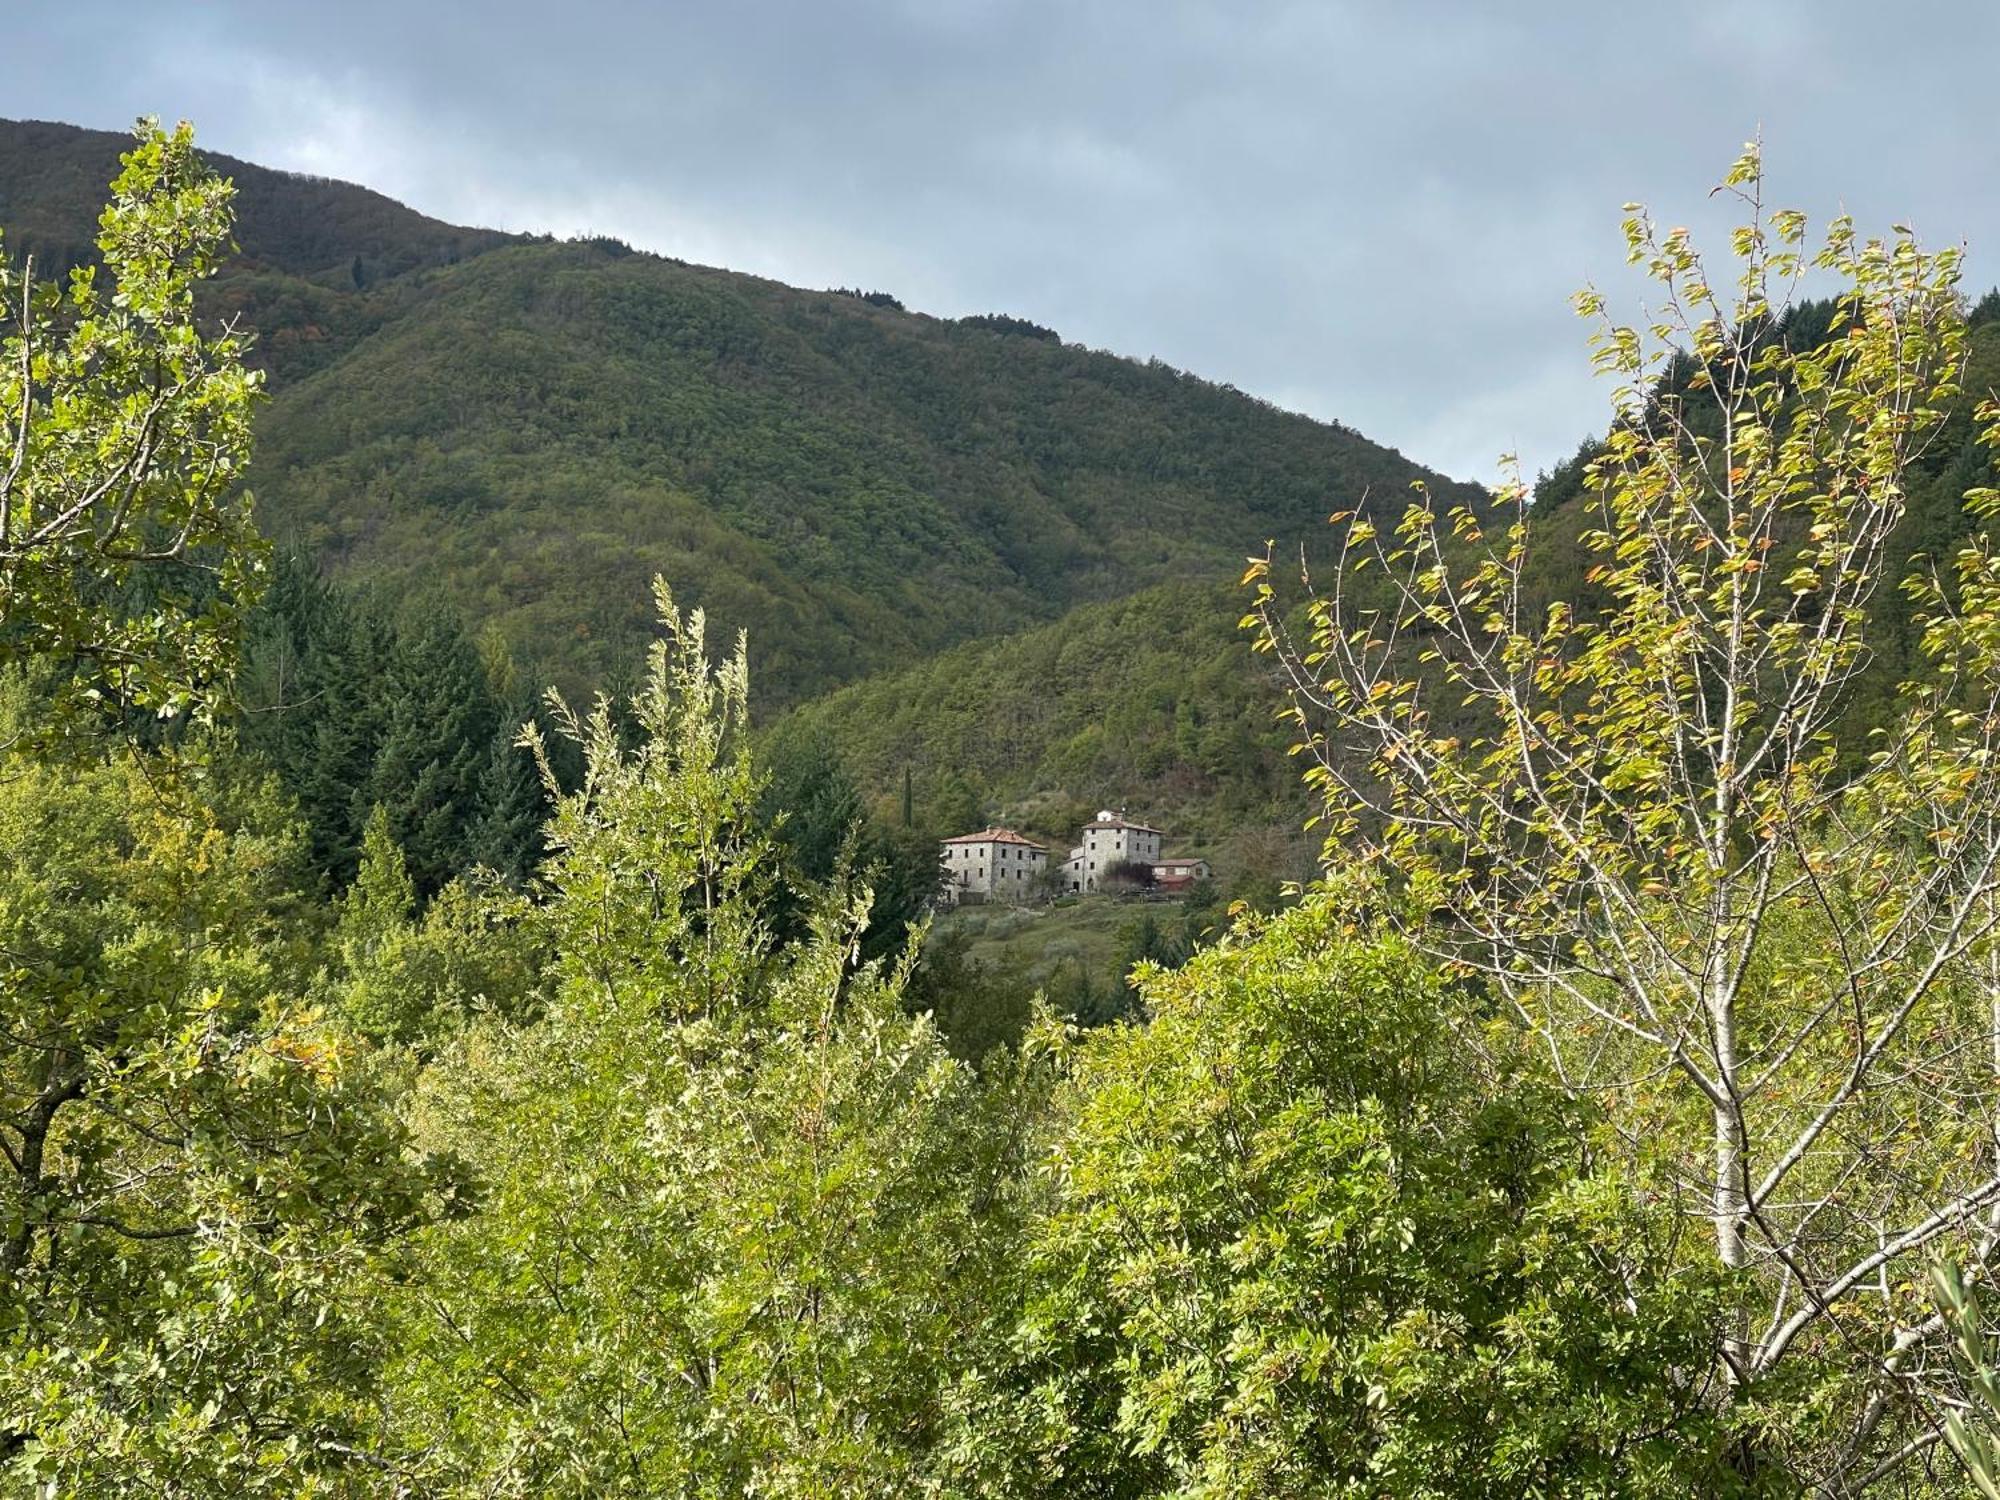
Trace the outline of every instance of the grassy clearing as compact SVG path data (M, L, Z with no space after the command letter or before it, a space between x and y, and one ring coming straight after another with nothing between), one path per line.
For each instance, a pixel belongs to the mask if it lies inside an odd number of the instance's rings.
M968 942L967 957L990 970L1018 975L1039 989L1065 973L1081 971L1107 983L1123 981L1121 954L1125 951L1132 928L1149 910L1162 920L1178 915L1179 903L1155 902L1098 894L1047 907L1031 908L996 905L965 907L941 914L933 924L932 942L949 933L962 933Z

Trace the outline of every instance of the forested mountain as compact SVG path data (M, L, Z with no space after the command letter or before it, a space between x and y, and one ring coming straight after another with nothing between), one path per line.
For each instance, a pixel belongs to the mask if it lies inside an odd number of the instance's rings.
M1267 539L1305 536L1331 511L1372 497L1396 506L1423 470L1347 429L1307 419L1177 371L1064 344L1036 325L1004 316L952 322L904 311L889 297L805 291L593 241L558 244L442 225L365 190L214 159L238 181L238 260L211 289L210 305L253 326L275 395L259 418L255 480L265 529L315 552L336 575L449 600L474 628L495 623L531 674L586 687L625 670L651 616L645 583L658 572L723 630L747 629L765 712L956 644L1055 620L1072 607L1170 581L1213 583ZM80 258L121 137L48 124L0 124L0 223L12 248Z
M440 223L366 189L213 157L237 182L236 258L204 292L210 312L242 315L274 394L259 415L255 478L265 530L376 600L375 616L447 612L492 662L511 653L509 699L553 679L576 691L622 684L652 626L647 581L659 572L722 633L747 629L763 721L800 709L784 735L827 742L870 800L892 805L908 772L927 818L970 820L1001 811L1060 827L1078 807L1115 801L1205 842L1297 819L1301 799L1269 711L1275 699L1233 626L1241 606L1228 585L1244 553L1318 534L1326 513L1361 502L1396 511L1419 476L1453 501L1474 495L1357 436L1176 371L1064 344L1056 331L1005 314L946 321L907 311L887 293L804 290L591 241L564 243ZM10 253L61 264L88 258L98 202L124 137L62 125L0 122L0 220ZM1955 497L1980 477L1967 402L1931 448L1900 551L1946 557L1964 526ZM1580 594L1584 451L1539 484L1536 574L1552 599ZM1903 596L1884 589L1863 723L1875 722L1912 661ZM2000 383L2000 323L1991 299L1975 311L1971 390ZM344 808L328 868L350 868L372 793Z

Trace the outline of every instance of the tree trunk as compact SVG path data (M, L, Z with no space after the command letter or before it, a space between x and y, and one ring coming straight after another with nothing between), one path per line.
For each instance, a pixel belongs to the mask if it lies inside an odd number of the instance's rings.
M1716 1063L1715 1082L1722 1097L1712 1107L1713 1153L1712 1213L1718 1259L1729 1270L1739 1270L1748 1262L1743 1229L1746 1200L1743 1165L1743 1132L1737 1086L1738 1066L1733 990L1723 972L1723 945L1717 935L1704 997L1709 1014ZM1749 1365L1747 1344L1741 1322L1733 1322L1724 1333L1727 1380L1732 1388Z

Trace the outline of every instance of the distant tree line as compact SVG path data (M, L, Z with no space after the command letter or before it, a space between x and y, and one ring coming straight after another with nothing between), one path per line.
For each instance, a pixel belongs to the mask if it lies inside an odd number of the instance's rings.
M878 290L864 290L860 288L837 287L828 289L832 294L856 299L870 306L893 309L900 311L906 310L902 301L889 292Z
M969 315L958 319L958 325L1007 335L1025 337L1049 343L1061 343L1060 335L1053 329L1027 319L999 313Z

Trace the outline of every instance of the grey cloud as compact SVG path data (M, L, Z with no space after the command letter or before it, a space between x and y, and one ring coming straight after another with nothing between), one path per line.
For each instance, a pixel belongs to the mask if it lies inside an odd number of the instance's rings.
M0 64L0 111L116 126L141 110L195 118L208 144L250 159L355 178L446 218L619 234L645 247L813 284L881 285L927 311L1016 311L1094 345L1160 358L1359 429L1453 473L1491 476L1496 453L1516 449L1531 469L1559 458L1602 421L1607 394L1593 384L1566 296L1588 277L1624 298L1640 290L1623 271L1617 207L1635 197L1716 240L1725 216L1704 194L1747 135L1763 130L1774 193L1821 216L1843 204L1867 225L1909 217L1934 239L1970 239L1975 290L1996 275L2000 211L1988 191L1999 155L1982 88L2000 25L1989 6L1790 1L1639 8L1578 3L1516 5L915 0L677 5L618 0L260 4L37 4Z

